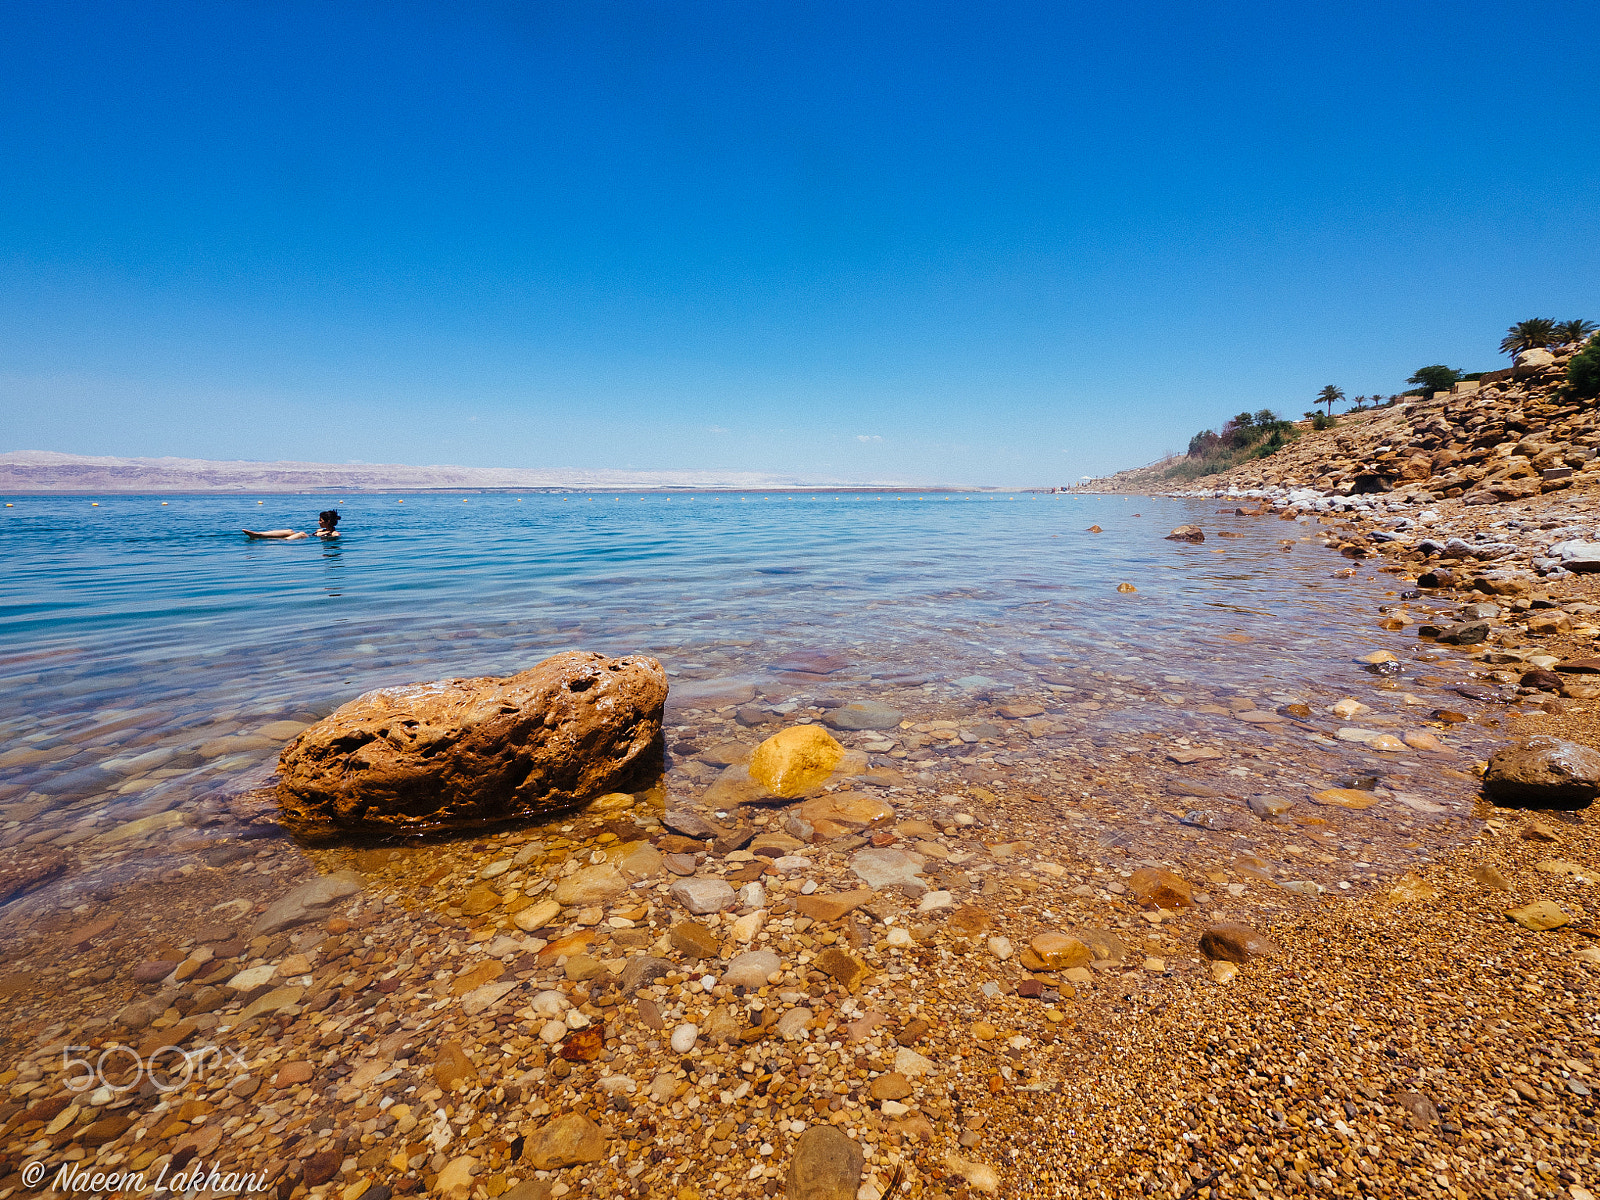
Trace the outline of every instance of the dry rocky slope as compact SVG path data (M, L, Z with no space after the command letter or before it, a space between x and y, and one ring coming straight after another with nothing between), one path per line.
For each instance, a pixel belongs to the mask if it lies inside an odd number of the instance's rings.
M1280 452L1199 481L1209 488L1260 489L1279 497L1306 488L1328 495L1388 494L1393 501L1421 503L1460 498L1467 506L1525 499L1571 487L1590 488L1600 481L1600 416L1593 401L1568 401L1560 394L1570 353L1525 351L1515 366L1426 399L1409 399L1392 407L1343 414L1334 428L1316 432L1305 422L1300 439ZM1093 482L1085 490L1140 493L1172 490L1163 476L1170 463L1158 463Z

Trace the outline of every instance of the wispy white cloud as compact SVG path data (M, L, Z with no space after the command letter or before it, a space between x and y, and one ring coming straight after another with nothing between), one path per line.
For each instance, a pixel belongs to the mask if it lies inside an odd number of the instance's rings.
M706 427L706 431L713 434L725 434L729 432L728 428L718 425L713 425Z
M863 443L876 442L880 442L884 440L880 435L856 435L856 440Z

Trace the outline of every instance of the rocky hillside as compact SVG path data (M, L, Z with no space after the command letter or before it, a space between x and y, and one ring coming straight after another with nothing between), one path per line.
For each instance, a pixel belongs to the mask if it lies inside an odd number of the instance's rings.
M1313 488L1335 495L1403 491L1420 501L1460 497L1466 504L1493 503L1576 486L1587 488L1600 484L1600 413L1593 401L1567 401L1560 393L1571 351L1530 350L1518 356L1517 365L1423 399L1413 398L1390 407L1342 415L1335 426L1320 432L1301 422L1299 439L1274 455L1193 482L1166 478L1167 461L1086 483L1085 491L1160 492L1194 487Z

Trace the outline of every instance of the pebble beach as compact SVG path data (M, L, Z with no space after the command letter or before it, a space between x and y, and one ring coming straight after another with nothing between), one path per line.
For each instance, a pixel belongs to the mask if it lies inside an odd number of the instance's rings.
M1288 540L1306 586L1365 589L1360 638L1318 649L1340 667L1290 685L1040 656L1026 677L948 688L860 648L815 646L764 660L765 676L717 666L672 684L656 773L545 823L391 843L303 842L284 836L269 778L224 772L187 803L37 836L23 816L42 794L9 794L0 975L8 1060L0 1196L31 1194L30 1164L150 1179L221 1165L194 1194L227 1194L229 1172L278 1197L807 1196L1573 1195L1591 1185L1595 853L1583 813L1495 810L1480 797L1481 762L1508 739L1544 731L1592 743L1593 704L1501 681L1511 656L1592 654L1591 581L1570 575L1497 600L1492 641L1456 647L1415 631L1489 594L1418 588L1410 563L1348 553L1362 513L1308 514L1235 492L1207 510L1203 545L1164 544L1162 527L1143 534L1152 554L1198 556ZM767 737L796 728L835 740L843 755L823 784L784 804L751 790L750 756ZM1252 655L1250 634L1208 630L1207 656ZM1565 919L1530 929L1505 914L1552 902ZM125 1180L76 1191L130 1194ZM1529 633L1550 612L1567 627ZM759 646L721 651L744 664Z

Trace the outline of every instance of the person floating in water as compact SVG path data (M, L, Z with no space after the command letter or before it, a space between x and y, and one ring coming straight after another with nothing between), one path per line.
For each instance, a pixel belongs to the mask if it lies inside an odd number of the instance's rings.
M325 510L319 514L319 526L314 535L323 538L336 538L340 536L336 528L341 516L337 510ZM298 540L306 539L311 536L302 531L284 529L268 531L255 531L243 529L247 536L253 539Z

